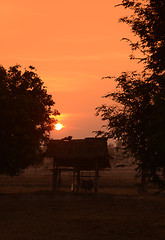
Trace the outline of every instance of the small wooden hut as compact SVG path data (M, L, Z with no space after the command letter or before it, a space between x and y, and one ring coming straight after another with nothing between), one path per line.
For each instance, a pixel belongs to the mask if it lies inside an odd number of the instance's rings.
M104 168L110 167L109 160L107 145L107 138L87 138L83 139L63 140L50 140L49 144L48 144L46 153L46 157L50 157L53 158L53 191L59 190L60 185L61 171L73 171L73 191L79 191L80 184L84 183L84 187L88 188L93 185L92 182L94 182L94 188L96 193L98 190L98 184L99 170L106 169ZM83 175L84 171L90 172L90 176L94 178L92 181L83 180Z

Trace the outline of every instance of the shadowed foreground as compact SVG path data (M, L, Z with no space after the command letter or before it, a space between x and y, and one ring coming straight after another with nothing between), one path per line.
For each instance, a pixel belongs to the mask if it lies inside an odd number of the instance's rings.
M142 194L138 192L135 185L135 181L132 177L132 171L122 170L114 170L100 179L100 193L96 194L92 193L85 193L73 194L68 191L58 193L53 197L49 189L47 189L49 185L45 181L46 175L42 181L48 185L41 185L41 179L38 183L38 191L32 184L24 185L18 182L28 181L30 184L30 178L23 176L20 178L15 178L15 184L13 180L13 190L9 185L8 178L5 179L1 178L0 195L0 239L5 240L82 240L86 239L93 240L141 240L145 239L156 240L165 239L165 204L164 195L154 195L151 189L148 193ZM35 183L33 178L33 184Z
M105 194L95 195L83 195L59 194L54 198L49 195L43 194L34 194L11 195L0 195L0 210L1 214L0 223L0 239L11 240L39 240L62 239L73 239L77 240L82 239L96 239L100 240L109 239L137 239L141 240L146 239L165 239L165 203L164 198L151 196L149 197L117 196Z

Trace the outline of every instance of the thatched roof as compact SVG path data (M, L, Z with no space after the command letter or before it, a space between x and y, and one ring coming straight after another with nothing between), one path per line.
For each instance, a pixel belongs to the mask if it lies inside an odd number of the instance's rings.
M67 140L50 140L50 141L47 147L46 156L55 158L56 162L59 166L70 167L74 167L80 169L95 169L97 163L98 167L98 168L102 168L109 167L109 159L107 145L107 139L105 138L87 138L83 139L78 139L66 141Z

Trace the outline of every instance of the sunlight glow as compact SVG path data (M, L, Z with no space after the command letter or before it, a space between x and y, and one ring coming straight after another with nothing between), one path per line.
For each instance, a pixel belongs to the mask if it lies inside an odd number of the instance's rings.
M62 129L64 127L63 124L59 123L58 123L56 124L55 125L55 130L59 130L58 131Z

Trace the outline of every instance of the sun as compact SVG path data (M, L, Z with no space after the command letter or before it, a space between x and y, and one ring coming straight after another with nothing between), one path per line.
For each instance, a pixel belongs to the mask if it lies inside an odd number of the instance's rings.
M58 124L55 124L55 130L59 130L58 131L62 129L63 127L64 126L60 123L56 123Z

